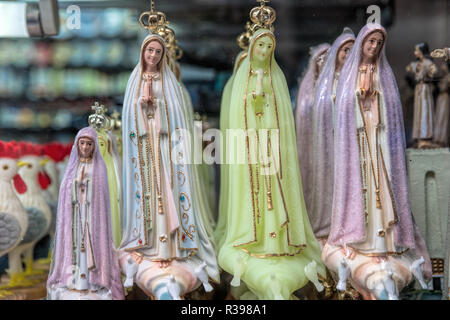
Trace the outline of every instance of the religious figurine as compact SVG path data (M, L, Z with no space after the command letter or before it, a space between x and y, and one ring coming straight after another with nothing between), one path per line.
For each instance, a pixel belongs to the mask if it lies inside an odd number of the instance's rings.
M122 203L123 202L122 195L123 197L122 190L122 180L123 182L122 173L123 169L122 162L122 156L119 151L119 147L115 135L112 131L110 125L106 128L106 134L108 138L108 151L111 157L113 163L116 182L118 191L116 200L118 203L119 213L118 215L120 219L120 238L121 240L122 226L123 222ZM121 242L120 240L118 244Z
M414 54L418 60L411 63L406 67L406 71L414 74L416 83L414 95L414 106L413 129L412 135L414 140L418 142L417 148L421 148L429 146L432 138L433 138L434 102L432 92L432 84L431 82L437 71L436 65L433 63L429 54L428 43L420 43L415 46Z
M114 246L116 250L120 245L122 233L122 229L121 194L122 176L121 171L122 169L114 137L110 130L110 119L105 115L106 109L102 104L101 106L97 101L94 106L90 107L96 112L94 114L90 115L88 121L90 125L95 128L98 138L98 144L102 158L106 166L110 205L111 223Z
M434 123L434 127L433 142L437 144L441 147L448 147L449 128L450 112L449 97L450 83L450 60L448 60L442 64L442 76L439 82L438 86L439 90L439 94L436 101L436 109Z
M251 37L247 56L242 62L233 80L227 123L230 132L242 134L242 139L238 139L237 143L227 145L227 150L237 150L238 159L232 159L228 167L228 184L233 187L227 191L226 208L227 222L223 242L218 255L220 267L233 276L231 286L239 286L242 280L255 296L260 299L291 299L294 291L301 288L311 280L319 291L323 289L318 280L318 274L325 278L325 269L320 257L320 246L315 238L308 219L304 203L296 151L294 121L288 89L285 78L274 57L275 39L273 32L268 29L275 19L274 9L262 5L251 10L251 19L259 28Z
M198 288L202 283L206 291L213 290L208 281L208 276L218 282L219 276L214 245L211 240L202 214L195 199L200 195L194 195L192 171L189 164L191 151L183 132L194 126L186 121L183 103L183 96L176 78L167 63L165 39L153 33L144 38L141 48L140 60L130 76L125 94L122 116L124 177L123 192L125 221L124 230L120 251L120 263L127 277L125 286L129 287L135 282L148 295L158 299L180 299L181 296ZM149 29L155 32L165 28L166 24L157 19L158 25L149 25ZM157 14L166 17L162 12L155 13L152 7L152 12L145 13L150 16Z
M124 295L117 255L114 249L111 226L109 193L106 167L100 153L100 149L97 142L97 134L93 128L89 127L80 130L76 137L60 188L56 227L55 241L52 250L52 262L47 284L48 300L119 300L124 299Z
M248 54L248 47L251 35L249 22L246 23L246 32L242 33L238 38L238 44L242 50L237 55L235 59L232 75L228 80L225 85L222 93L220 115L220 129L222 133L222 140L220 148L221 159L220 172L220 186L219 209L217 225L214 233L218 250L223 243L224 238L223 237L226 229L228 200L229 200L228 194L231 187L228 182L228 169L226 145L226 133L229 128L229 117L231 97L231 92L235 75L241 64Z
M307 70L300 84L297 99L297 105L295 113L296 137L298 152L298 159L300 167L302 182L303 193L307 210L309 213L312 194L312 175L313 157L312 150L313 134L312 130L313 112L313 108L316 84L322 68L325 63L330 45L326 42L310 49L310 57Z
M405 158L405 142L401 102L394 74L386 58L385 49L387 34L384 28L379 24L369 23L362 28L342 69L336 96L336 114L334 156L334 190L330 234L322 252L322 257L327 267L339 277L337 288L343 292L346 288L346 279L366 299L398 299L399 292L412 281L412 274L418 279L423 288L427 287L425 278L431 278L431 263L425 244L414 222L408 200Z
M119 194L120 196L119 182L122 180L119 180L116 170L116 166L113 160L112 149L112 142L108 134L105 130L101 130L97 132L98 140L98 144L100 151L100 153L105 163L107 169L108 185L110 196L111 223L114 245L117 249L120 245L122 233L122 217L120 207L120 203Z
M333 195L334 144L333 146L335 116L337 112L335 106L336 90L340 73L355 40L355 36L351 30L346 28L342 34L335 40L329 51L327 60L317 81L313 108L314 112L313 123L312 149L310 148L314 156L314 161L312 165L313 172L312 173L311 201L308 213L313 230L322 247L325 243L330 230Z
M17 162L19 155L18 147L9 142L0 141L0 257L8 254L9 260L9 267L7 271L10 277L10 282L4 288L13 287L27 282L22 272L22 265L20 257L21 252L23 251L19 245L24 237L28 228L29 223L28 214L13 189L24 188L25 184L18 174L18 168L27 164L24 162ZM0 298L4 296L11 296L11 292L0 290Z

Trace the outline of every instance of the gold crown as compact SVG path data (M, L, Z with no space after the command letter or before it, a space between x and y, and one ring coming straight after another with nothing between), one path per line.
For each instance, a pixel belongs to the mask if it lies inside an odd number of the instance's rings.
M142 13L139 18L140 25L144 28L148 30L153 34L157 34L163 38L170 55L171 55L176 59L180 59L182 55L182 51L176 43L175 34L174 30L172 28L168 27L169 23L165 14L159 11L155 11L154 0L151 0L151 10Z
M250 12L250 20L254 23L251 27L252 34L259 29L263 28L268 29L273 32L274 31L273 24L276 19L276 14L275 10L271 7L265 5L266 2L269 2L269 0L256 0L261 3L259 7L254 7Z
M164 13L159 11L155 11L154 4L153 0L151 2L151 11L146 11L141 14L139 18L139 22L142 27L148 30L153 34L156 34L160 36L164 39L166 43L170 43L174 39L175 35L173 30L168 27L169 22L166 17Z
M104 129L109 130L111 125L110 119L108 118L106 114L107 110L104 105L101 105L96 101L94 105L90 107L93 111L94 109L94 114L93 114L88 117L88 121L89 125L98 131L102 129Z

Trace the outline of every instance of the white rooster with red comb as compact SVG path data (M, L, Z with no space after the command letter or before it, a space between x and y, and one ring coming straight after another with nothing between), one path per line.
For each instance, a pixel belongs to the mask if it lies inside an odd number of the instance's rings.
M42 189L47 182L48 185L48 180L42 172L42 167L43 163L41 157L41 152L38 147L30 143L19 142L20 152L20 161L24 164L19 170L19 174L25 183L25 187L16 186L16 191L20 200L28 213L29 223L28 229L20 246L23 250L24 260L26 267L25 276L42 273L42 271L35 270L33 266L33 251L36 243L48 233L52 217L51 210L44 197Z
M14 192L13 181L15 185L25 185L18 174L19 167L24 163L17 162L18 156L18 147L10 143L0 141L0 257L9 254L9 269L7 270L11 278L10 280L15 283L19 282L22 269L20 258L20 251L17 247L21 242L28 228L28 215L19 199ZM4 292L5 296L10 293ZM0 296L3 294L0 291Z

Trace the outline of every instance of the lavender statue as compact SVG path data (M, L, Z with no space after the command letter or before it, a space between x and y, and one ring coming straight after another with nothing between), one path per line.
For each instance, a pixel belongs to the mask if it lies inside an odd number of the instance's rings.
M312 175L312 165L313 161L311 149L312 139L312 119L315 88L316 82L319 76L322 67L326 60L328 50L331 46L327 43L324 43L310 49L311 56L309 62L307 70L300 84L297 100L297 105L295 113L296 136L298 151L298 156L301 174L305 202L308 213L310 209L311 195Z
M398 299L399 291L412 281L413 274L424 288L428 287L424 278L431 278L431 263L424 241L420 235L414 221L408 201L408 189L406 176L404 128L401 103L396 81L385 55L386 31L381 25L371 23L363 27L359 33L352 50L342 70L336 97L336 118L334 148L334 193L330 234L322 252L322 259L330 270L339 275L338 290L345 291L347 278L354 288L361 293L364 299Z
M333 156L334 118L336 113L335 106L335 100L337 84L341 70L356 38L350 29L346 28L342 34L335 40L329 52L327 60L318 79L316 89L313 108L314 112L313 123L313 131L312 152L315 160L312 164L312 188L310 208L308 213L314 233L322 247L325 243L328 236L331 222L331 210L333 195L333 167L334 161Z
M124 295L118 261L114 247L111 228L109 195L106 168L101 156L97 141L97 133L93 128L89 127L80 130L76 137L60 189L57 216L55 240L53 247L51 268L47 283L48 299L55 300L119 300L124 299Z

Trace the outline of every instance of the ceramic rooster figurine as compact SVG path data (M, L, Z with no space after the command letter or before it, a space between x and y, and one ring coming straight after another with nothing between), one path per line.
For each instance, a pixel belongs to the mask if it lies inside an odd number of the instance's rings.
M51 210L44 197L42 189L48 187L48 179L42 172L42 168L43 162L41 158L41 152L37 146L26 142L20 142L20 161L24 162L22 167L20 168L19 173L25 184L22 186L16 186L16 191L20 200L28 213L29 222L29 226L21 245L26 267L25 276L42 273L33 269L33 253L34 247L38 241L48 234L49 229L52 218L51 214Z
M20 260L12 258L21 256L19 251L18 253L17 247L20 243L25 235L28 225L28 216L24 208L15 193L13 187L13 180L15 185L25 185L17 173L20 165L24 163L17 163L18 153L18 148L12 144L0 141L0 257L9 254L9 269L7 270L11 278L10 284L21 282L19 273L21 272ZM3 295L0 290L0 297ZM7 294L7 292L2 293Z

